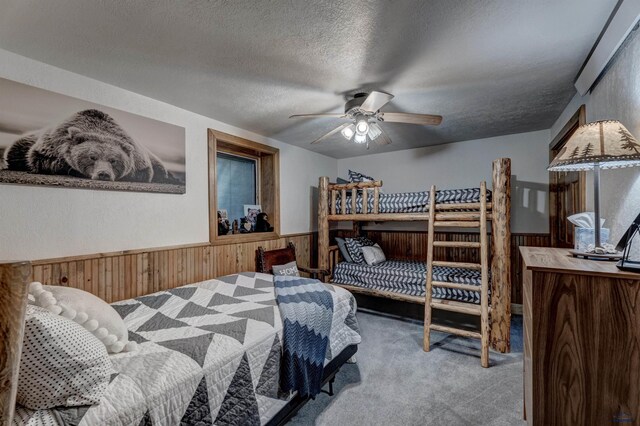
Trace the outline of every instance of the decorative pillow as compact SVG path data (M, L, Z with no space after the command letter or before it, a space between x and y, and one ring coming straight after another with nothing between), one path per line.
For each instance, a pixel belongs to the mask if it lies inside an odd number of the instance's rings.
M338 177L336 180L336 183L339 184L346 184L351 183L351 182L342 178ZM351 190L346 190L345 193L346 196L351 196Z
M98 404L106 391L113 369L105 346L93 335L75 322L54 314L48 310L34 305L27 305L23 344L18 381L17 398L18 403L33 410L44 409L61 406L76 406Z
M362 246L372 246L376 243L365 237L358 237L356 238L346 238L345 240L347 249L351 258L352 258L353 263L357 263L359 264L366 263L362 253Z
M36 305L76 322L89 331L102 342L110 353L118 353L122 351L137 351L137 342L128 341L128 331L123 320L114 308L101 299L83 290L67 287L42 285L38 282L32 282L29 291L34 298Z
M273 275L286 276L300 276L297 266L296 261L293 261L283 265L275 265L272 267Z
M353 261L346 246L346 240L342 238L336 237L335 239L338 246L340 252L345 261L349 263L353 263Z
M371 177L355 171L350 170L348 171L349 175L350 182L355 183L367 182L374 181L375 179Z
M365 262L369 265L376 265L386 261L386 258L383 251L379 245L375 244L374 246L364 246L361 248Z

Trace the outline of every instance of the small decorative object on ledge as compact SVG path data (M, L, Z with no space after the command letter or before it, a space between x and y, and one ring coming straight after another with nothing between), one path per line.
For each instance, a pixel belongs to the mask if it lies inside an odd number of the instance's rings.
M252 224L247 217L244 217L240 219L240 223L239 232L242 233L249 233L253 231L253 227Z
M600 168L607 168L611 169L634 166L640 166L640 144L634 137L619 121L609 120L590 123L580 126L569 139L565 146L549 165L548 170L556 172L594 170L594 245L593 250L585 251L572 250L572 255L591 259L606 260L617 260L621 258L621 254L602 246L601 237L600 202L599 192L600 188Z
M250 223L251 229L249 230L253 231L255 227L257 217L259 213L261 213L262 209L261 205L246 205L246 204L242 207L244 207L244 213L246 220L246 221Z
M268 215L264 212L259 212L256 218L255 231L256 232L273 232L273 228L268 221Z
M227 210L222 209L224 210L219 210L217 211L218 221L218 235L226 235L230 233L231 227L228 217Z
M617 267L621 270L632 272L640 273L640 261L636 260L636 261L629 260L633 239L640 231L640 213L629 227L621 239L616 248L619 250L623 251L622 259L617 263Z

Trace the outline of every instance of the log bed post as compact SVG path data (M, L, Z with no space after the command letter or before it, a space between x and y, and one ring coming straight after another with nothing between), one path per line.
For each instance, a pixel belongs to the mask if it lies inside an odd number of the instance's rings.
M31 270L31 264L26 263L0 264L0 425L7 425L12 423L16 399L19 368L24 328L24 319L27 303L28 287Z
M511 243L510 219L511 205L511 160L507 158L498 158L493 163L492 224L491 249L492 254L491 267L491 347L500 352L505 353L510 351L511 292Z
M329 200L329 177L320 177L319 182L319 188L318 227L318 268L325 270L329 268L329 222L328 220L329 208L328 204ZM344 205L344 198L342 202Z

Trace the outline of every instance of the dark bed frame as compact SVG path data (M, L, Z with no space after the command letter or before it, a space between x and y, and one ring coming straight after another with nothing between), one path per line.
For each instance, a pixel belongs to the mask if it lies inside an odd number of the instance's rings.
M335 380L335 376L339 372L341 367L357 352L357 345L350 345L341 352L324 367L322 386L329 385L329 390L324 392L333 397L333 384ZM296 393L296 396L289 401L267 424L267 426L280 426L285 424L312 398L308 397L303 397Z

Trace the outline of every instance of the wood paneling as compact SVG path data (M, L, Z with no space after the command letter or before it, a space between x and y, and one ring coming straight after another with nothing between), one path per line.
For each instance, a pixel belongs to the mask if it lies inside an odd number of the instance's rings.
M46 284L67 286L86 290L110 302L132 298L159 291L238 272L255 271L255 252L260 245L267 250L286 247L289 242L293 242L296 247L298 264L304 267L311 267L311 260L315 258L317 233L291 235L265 241L255 241L223 245L201 244L124 252L106 253L37 261L33 262L32 280Z
M542 250L526 247L521 250L527 268L525 274L525 296L524 386L527 423L531 425L573 425L640 424L640 318L640 275L617 270L611 263L576 259L570 256L567 250L557 249Z
M367 236L380 245L388 258L425 261L427 253L427 232L366 230ZM550 242L549 234L517 234L511 233L511 303L522 304L522 260L519 253L519 246L548 247ZM443 247L435 245L434 250L434 260L476 263L480 263L479 251L473 248ZM435 232L434 241L480 242L478 233L452 232ZM353 236L353 230L337 230L333 232L336 236Z

